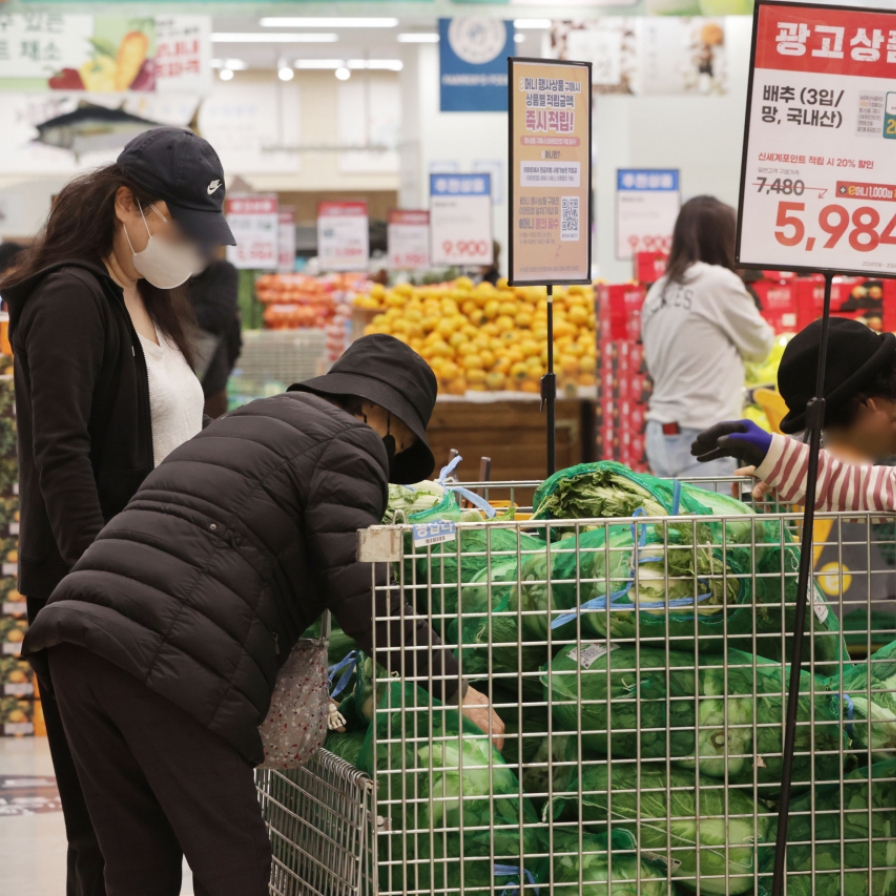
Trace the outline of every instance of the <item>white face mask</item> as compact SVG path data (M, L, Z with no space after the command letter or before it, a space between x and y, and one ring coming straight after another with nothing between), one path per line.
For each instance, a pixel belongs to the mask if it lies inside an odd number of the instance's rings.
M141 206L141 215L147 230L148 240L146 247L140 252L135 252L131 243L126 226L124 230L132 255L132 259L135 270L151 284L159 289L173 289L183 284L195 273L203 268L203 263L196 248L188 243L173 243L153 236L150 232ZM167 219L152 205L152 210L167 223Z

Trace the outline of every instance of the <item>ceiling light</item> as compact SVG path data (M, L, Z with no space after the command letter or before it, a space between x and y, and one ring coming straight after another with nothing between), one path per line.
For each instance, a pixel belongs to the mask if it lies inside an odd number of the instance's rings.
M334 70L345 66L345 62L340 59L299 59L294 62L294 68L302 70Z
M235 71L240 70L245 70L248 68L248 64L242 59L231 58L224 60L224 67Z
M405 43L439 43L439 34L430 32L410 32L408 33L401 33L397 35L398 42Z
M521 43L525 41L526 39L526 35L519 33L515 33L514 38L516 43Z
M329 43L336 42L339 38L337 34L321 33L310 33L306 34L285 32L277 33L249 32L244 33L232 32L220 32L211 34L212 43Z
M354 59L347 62L348 69L358 70L362 69L371 70L376 70L401 71L403 68L403 61L396 59Z
M292 67L288 65L285 61L280 61L278 69L278 78L282 81L286 82L291 81L294 77L294 71Z
M400 22L397 18L377 17L268 17L264 17L259 20L262 27L329 28L395 28Z
M347 81L351 76L351 72L346 66L341 66L335 70L335 77L341 81Z
M222 81L229 81L233 79L234 73L232 69L224 68L219 72L219 76Z
M550 19L521 19L514 19L514 27L517 29L549 29L552 23Z

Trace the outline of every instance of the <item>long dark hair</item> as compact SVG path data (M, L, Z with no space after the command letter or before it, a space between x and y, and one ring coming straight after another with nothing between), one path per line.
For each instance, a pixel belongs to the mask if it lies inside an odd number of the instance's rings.
M735 264L736 214L734 209L711 196L699 196L691 199L682 206L674 228L670 256L666 271L667 283L682 283L689 267L694 263L700 261L734 270Z
M127 187L144 210L160 199L140 187L127 177L117 164L111 164L81 175L68 183L57 196L44 226L33 244L17 257L14 267L0 282L0 287L8 287L20 282L54 263L70 259L89 261L102 266L103 261L111 252L118 222L115 213L115 201L118 188ZM148 314L155 325L176 344L192 366L193 353L187 330L193 318L186 285L172 290L159 289L144 279L139 279L138 288Z

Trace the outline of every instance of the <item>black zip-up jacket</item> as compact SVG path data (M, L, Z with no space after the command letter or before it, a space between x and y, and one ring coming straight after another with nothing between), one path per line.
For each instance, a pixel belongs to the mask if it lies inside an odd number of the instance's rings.
M380 662L405 676L416 676L441 699L453 699L459 686L457 661L431 630L427 620L402 603L398 588L385 589L387 567L357 561L357 530L379 523L386 508L388 459L383 441L371 428L316 395L292 392L253 402L217 420L173 452L150 474L130 503L105 528L53 594L26 635L23 648L47 687L45 650L63 642L77 644L118 665L228 741L253 765L263 758L257 727L266 716L277 672L301 633L329 607L347 634L370 652L374 627L373 571L380 587L376 592L376 637Z
M123 509L154 465L148 380L144 354L121 292L101 263L71 260L59 262L2 292L10 313L10 330L14 353L20 490L19 591L32 601L44 601L100 532L106 522Z

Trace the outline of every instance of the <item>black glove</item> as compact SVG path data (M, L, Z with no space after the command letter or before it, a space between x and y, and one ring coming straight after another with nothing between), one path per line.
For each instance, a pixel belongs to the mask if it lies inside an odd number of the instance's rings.
M721 422L700 433L691 447L691 454L703 463L723 457L732 457L737 458L757 467L763 462L771 445L772 435L749 420Z

